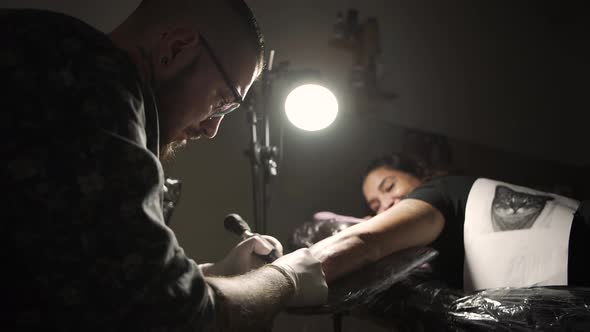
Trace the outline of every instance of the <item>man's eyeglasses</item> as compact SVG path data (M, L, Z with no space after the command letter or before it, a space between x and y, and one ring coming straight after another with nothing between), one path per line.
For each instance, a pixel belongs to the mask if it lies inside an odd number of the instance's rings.
M234 101L225 104L218 107L215 111L210 117L220 117L225 115L235 110L240 107L244 99L237 90L233 83L231 81L228 74L223 68L218 57L214 53L211 48L209 44L203 36L204 35L200 35L201 42L205 49L209 54L214 63L221 74L226 83L234 95Z

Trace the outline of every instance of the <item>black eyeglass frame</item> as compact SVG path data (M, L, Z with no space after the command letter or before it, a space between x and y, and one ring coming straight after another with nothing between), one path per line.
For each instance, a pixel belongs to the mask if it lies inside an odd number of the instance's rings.
M215 65L232 92L234 94L235 100L227 105L233 105L227 109L220 112L216 112L210 117L220 117L228 114L232 112L241 106L244 100L244 97L240 95L236 88L229 77L226 71L224 70L222 65L218 58L213 51L205 37L202 35L200 35L200 41L205 49L209 54Z

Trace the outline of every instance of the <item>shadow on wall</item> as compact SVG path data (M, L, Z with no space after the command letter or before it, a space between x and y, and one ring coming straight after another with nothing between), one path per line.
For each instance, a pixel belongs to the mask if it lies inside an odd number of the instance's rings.
M474 144L459 140L450 139L446 136L410 129L404 129L402 151L423 162L434 170L456 174L466 174L505 181L581 200L588 196L588 173L589 167L578 167L547 160L543 160Z

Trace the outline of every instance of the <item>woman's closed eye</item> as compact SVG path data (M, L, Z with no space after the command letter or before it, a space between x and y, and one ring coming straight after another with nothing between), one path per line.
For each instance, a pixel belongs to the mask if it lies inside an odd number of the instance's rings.
M385 178L379 183L378 188L379 192L385 193L389 192L394 188L396 181L396 177L394 176L390 176Z
M385 192L389 192L393 189L395 185L394 183L389 183L391 184L388 184L385 186L383 191Z

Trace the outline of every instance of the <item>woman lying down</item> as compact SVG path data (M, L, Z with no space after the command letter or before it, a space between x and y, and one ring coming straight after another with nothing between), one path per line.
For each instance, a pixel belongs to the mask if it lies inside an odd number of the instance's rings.
M467 176L448 176L430 177L411 159L395 154L375 160L369 167L363 181L363 193L366 201L375 216L368 220L350 227L313 245L310 249L322 262L328 282L397 251L415 246L431 246L441 253L432 264L436 276L451 287L472 290L499 287L521 287L555 285L590 286L590 275L586 272L584 254L590 252L590 201L581 202L561 196L494 180Z

